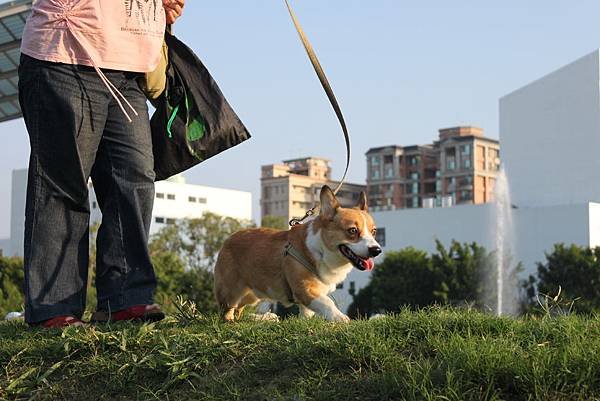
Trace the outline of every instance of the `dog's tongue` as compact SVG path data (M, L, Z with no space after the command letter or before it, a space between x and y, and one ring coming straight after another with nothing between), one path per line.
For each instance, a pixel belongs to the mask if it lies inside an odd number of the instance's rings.
M370 259L363 260L363 265L367 271L371 271L372 270L374 266L374 262L373 258L368 258Z

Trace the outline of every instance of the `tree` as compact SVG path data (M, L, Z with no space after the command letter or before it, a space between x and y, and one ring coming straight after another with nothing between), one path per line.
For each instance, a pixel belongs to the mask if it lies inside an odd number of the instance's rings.
M434 293L436 301L443 304L454 304L466 301L479 303L483 302L484 292L488 293L485 288L484 277L486 272L491 272L495 263L493 254L488 253L485 248L474 243L468 244L461 244L454 240L447 251L441 242L436 241L437 253L432 255L433 270L437 273L438 280Z
M226 239L234 233L242 229L252 227L252 222L242 221L229 217L224 217L206 211L199 219L185 219L164 228L151 239L151 247L163 249L178 254L187 268L192 269L206 269L211 270L214 266L219 251Z
M272 228L280 230L285 230L289 229L289 224L283 216L267 215L262 218L261 223L261 227L265 227Z
M175 224L166 226L153 236L149 244L150 253L158 280L157 297L169 309L170 301L179 295L195 302L199 310L206 313L216 311L217 307L213 294L213 276L212 272L218 253L226 239L235 232L251 226L251 222L241 221L207 212L200 219L181 220Z
M157 250L155 244L151 256L157 278L157 284L156 297L161 303L165 311L169 312L173 312L173 300L178 296L194 301L200 311L207 313L217 311L217 306L213 294L213 273L203 269L187 269L179 255L170 251Z
M573 302L573 312L588 313L600 311L600 247L592 248L573 245L555 244L552 253L545 253L546 261L537 263L537 275L531 275L524 286L528 297L527 302L530 307L534 308L538 306L537 293L550 295L558 293L559 285L562 289L561 294L562 304Z
M22 311L24 301L23 294L24 276L23 259L19 258L12 258L0 257L0 320L7 313L11 311Z

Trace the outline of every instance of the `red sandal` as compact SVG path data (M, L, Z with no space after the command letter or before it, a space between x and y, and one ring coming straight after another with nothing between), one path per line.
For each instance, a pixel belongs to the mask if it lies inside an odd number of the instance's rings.
M85 323L81 320L73 316L69 315L64 315L62 316L58 316L44 321L38 324L39 326L48 329L70 327L68 326L80 327L84 327Z
M164 319L165 316L158 304L154 304L150 305L135 305L122 310L110 313L105 311L98 311L93 314L91 320L92 323L102 323L122 321L136 321L155 322Z

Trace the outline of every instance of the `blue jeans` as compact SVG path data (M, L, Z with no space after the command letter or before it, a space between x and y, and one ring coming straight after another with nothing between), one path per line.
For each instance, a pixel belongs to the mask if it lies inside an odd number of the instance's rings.
M152 304L156 280L147 246L154 196L154 178L151 136L146 100L137 83L138 73L104 70L107 77L125 96L138 113L130 124L93 68L37 60L22 54L19 70L19 99L30 140L31 151L27 187L24 246L25 286L25 318L28 323L37 323L60 315L72 315L80 318L85 310L89 260L89 216L88 180L91 176L103 218L97 236L96 286L98 297L98 310L117 311L135 304Z

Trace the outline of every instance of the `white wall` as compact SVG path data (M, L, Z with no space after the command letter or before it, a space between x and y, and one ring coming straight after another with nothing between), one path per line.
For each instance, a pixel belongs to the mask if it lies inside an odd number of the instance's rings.
M155 203L153 213L153 223L151 227L151 233L156 231L161 228L161 224L156 223L155 217L166 217L178 219L193 218L199 218L206 210L222 216L231 217L242 220L252 220L252 200L251 193L241 191L194 185L164 181L156 183L156 193L165 193L165 199L155 198ZM197 201L201 199L206 201L206 203L197 202L193 203L188 200L190 196L195 197ZM175 201L167 199L167 194L175 194Z
M6 238L4 239L0 239L0 252L1 250L3 256L10 256L12 255L11 250L11 243L10 238Z
M589 230L589 242L591 247L596 247L600 246L600 204L594 203L589 203L589 219L590 223Z
M600 51L594 52L500 99L500 130L501 158L507 171L514 203L520 207L546 205L577 204L600 201L600 187L598 179L600 168L600 68Z
M475 242L490 251L495 250L495 204L482 205L462 205L446 208L420 209L406 209L372 213L378 228L385 228L385 240L384 253L375 262L381 262L385 256L385 252L399 250L410 246L431 253L436 251L436 238L447 248L454 239L462 243ZM513 224L514 228L513 255L515 262L522 261L525 269L521 276L525 277L536 272L536 262L545 262L545 252L551 252L555 243L575 244L581 246L593 246L600 245L600 204L596 203L575 205L565 205L512 209ZM354 269L344 283L344 288L333 294L343 308L347 308L352 300L348 293L350 282L354 281L357 291L368 284L371 274Z
M10 252L6 255L15 256L23 256L24 238L25 204L28 169L19 169L17 170L13 170L12 175L11 202L11 209L10 213L11 217L10 228Z
M242 220L252 220L252 198L250 192L187 184L182 180L175 181L161 181L156 183L154 205L150 233L154 234L167 224L167 219L175 219L198 218L206 211L223 216L231 217ZM92 205L92 213L91 220L96 223L102 219L99 209L94 207L94 202L96 202L95 193L92 192L90 198ZM190 202L189 197L195 197L197 202ZM174 196L176 199L169 199L169 195ZM159 194L163 194L164 198L158 198ZM156 219L163 219L162 223Z
M522 208L514 211L515 237L515 253L516 259L522 262L526 270L524 274L532 274L537 271L536 263L545 261L545 252L551 252L554 245L558 243L573 244L581 246L592 246L590 239L590 231L591 227L600 225L600 215L595 220L591 220L589 211L591 207L598 208L600 204L587 204L565 205L531 208Z
M491 251L495 249L495 204L463 205L446 208L424 209L408 209L391 212L372 213L379 227L384 227L386 231L386 245L383 251L400 249L410 246L434 253L436 237L447 247L453 239L462 242L475 242ZM523 262L526 271L522 274L532 274L536 268L536 262L545 260L544 252L552 250L554 243L576 244L582 246L594 245L589 238L592 230L596 238L600 237L600 204L591 204L566 205L512 209L514 232L514 259ZM589 214L592 209L596 214Z

